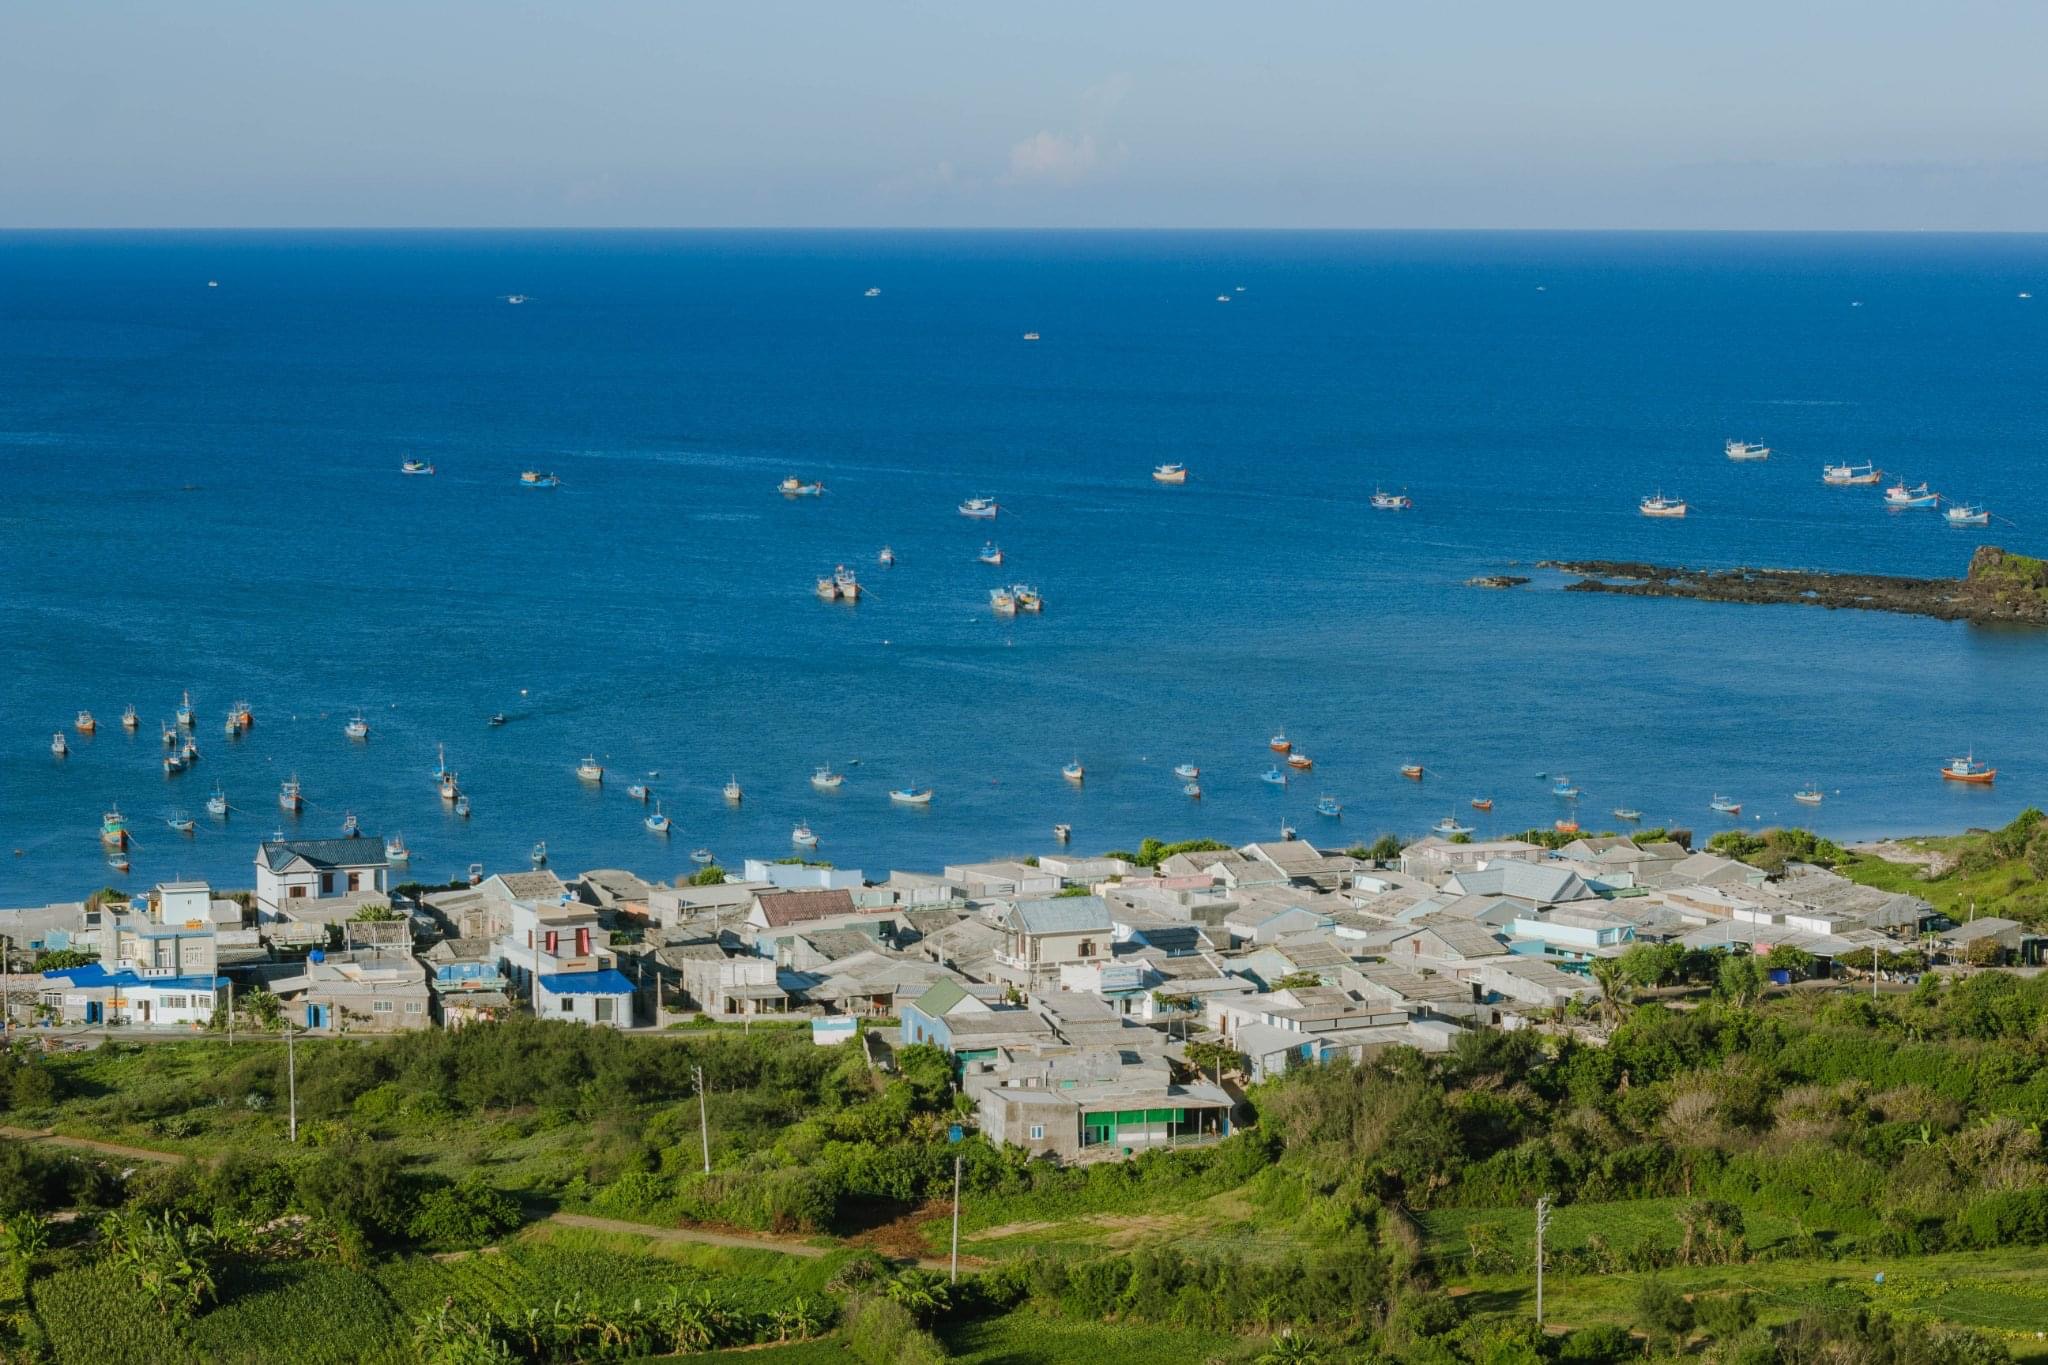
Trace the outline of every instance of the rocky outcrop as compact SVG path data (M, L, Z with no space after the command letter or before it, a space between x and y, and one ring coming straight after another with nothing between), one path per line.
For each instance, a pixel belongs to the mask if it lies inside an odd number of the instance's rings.
M1753 604L1792 604L1894 612L1952 620L2048 625L2048 562L1987 546L1977 550L1963 579L1936 579L1775 569L1697 569L1623 561L1545 561L1541 566L1581 577L1565 590Z

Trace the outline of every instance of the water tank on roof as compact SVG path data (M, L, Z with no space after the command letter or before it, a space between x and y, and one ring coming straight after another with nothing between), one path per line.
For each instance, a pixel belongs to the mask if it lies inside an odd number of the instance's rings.
M315 948L310 951L308 955L309 962L316 963L322 963L325 959L325 954L324 949Z

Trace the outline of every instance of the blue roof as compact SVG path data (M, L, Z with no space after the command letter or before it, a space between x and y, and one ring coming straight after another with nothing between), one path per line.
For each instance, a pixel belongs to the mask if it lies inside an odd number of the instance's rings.
M76 987L157 988L190 991L212 991L227 983L227 978L219 976L189 975L170 977L144 977L131 970L109 972L101 963L93 962L77 968L52 970L42 973L45 979L60 980Z
M544 974L538 978L542 987L554 995L574 994L591 995L631 994L635 988L634 983L620 971L610 969L591 972Z

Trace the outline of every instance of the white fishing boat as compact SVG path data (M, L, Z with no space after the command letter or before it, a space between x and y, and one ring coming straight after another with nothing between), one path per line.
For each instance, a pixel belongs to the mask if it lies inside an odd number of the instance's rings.
M1071 824L1063 823L1056 823L1053 827L1053 835L1057 842L1065 843L1071 841L1072 829Z
M97 720L90 711L82 709L76 713L74 725L76 730L82 734L92 734L96 732L97 726Z
M740 804L743 800L743 790L734 775L724 786L722 791L723 799L732 804Z
M1172 771L1175 776L1184 780L1193 780L1199 777L1199 766L1189 763L1182 763L1174 767Z
M688 856L692 862L701 866L711 865L715 860L715 856L709 848L698 848L691 851Z
M205 804L207 813L211 816L217 818L225 818L229 812L229 803L223 788L217 785L213 792L207 799Z
M242 727L238 719L231 710L223 722L223 731L230 739L239 738L242 732Z
M1687 513L1688 508L1685 500L1666 497L1660 492L1639 501L1639 511L1643 516L1661 518L1683 518Z
M892 789L889 794L890 800L898 804L921 806L929 805L933 797L933 790L929 788L907 788L903 789Z
M196 763L200 759L200 754L195 742L188 736L181 747L181 756L184 762L189 766Z
M879 552L877 558L879 564L886 567L895 565L896 555L892 548L886 545Z
M1884 471L1869 463L1859 464L1839 463L1824 466L1822 482L1827 485L1840 487L1877 485L1884 476Z
M869 298L879 297L882 291L879 287L869 287L865 292L864 296Z
M52 754L61 757L67 755L69 751L68 742L62 730L53 733L53 739L50 746Z
M545 841L537 841L533 846L529 856L531 865L536 869L544 867L548 861L547 851Z
M862 590L855 574L850 568L842 564L835 567L833 579L839 600L856 602L861 598Z
M1452 817L1446 817L1431 827L1431 833L1440 837L1453 838L1458 836L1469 835L1473 832L1473 827L1465 826Z
M1376 510L1410 510L1413 506L1412 499L1404 493L1390 493L1376 489L1370 500L1370 505Z
M552 489L560 486L560 478L551 472L531 470L521 472L519 482L522 487L541 489Z
M1022 339L1027 342L1038 342L1041 338L1041 334L1036 331L1028 331L1023 334Z
M576 775L581 781L593 783L602 781L604 773L603 767L591 756L587 756L584 760L576 766Z
M194 713L190 699L189 690L183 693L181 702L175 714L176 724L183 729L192 727L194 720Z
M1772 450L1764 444L1739 440L1727 440L1724 445L1724 452L1730 461L1756 461L1768 459Z
M169 723L162 723L161 734L163 744L168 747L174 747L178 744L181 737L175 726Z
M996 519L1001 507L994 499L976 496L968 498L960 504L958 508L960 515L974 519Z
M821 600L829 602L837 601L840 595L838 584L830 574L816 578L814 591L816 596Z
M408 458L403 461L401 467L402 474L410 476L429 476L435 474L435 468L430 462L415 458Z
M168 776L180 774L184 771L186 765L179 753L173 752L164 756L162 760L162 766L164 773Z
M1077 759L1061 767L1061 775L1068 781L1078 783L1085 780L1085 769L1082 763Z
M1182 790L1183 794L1192 800L1200 800L1203 794L1201 786L1196 782L1183 783Z
M470 817L472 808L469 797L465 795L459 795L453 805L453 812L457 816L465 819Z
M358 712L345 724L344 733L348 738L356 740L366 739L369 733L369 727L366 719Z
M1896 508L1908 508L1931 507L1937 505L1939 498L1924 481L1916 486L1909 487L1901 480L1884 491L1884 500L1887 507Z
M1797 791L1793 795L1794 800L1807 805L1821 805L1824 799L1824 794L1814 783L1805 788Z
M1152 479L1158 483L1175 485L1184 484L1188 477L1188 470L1184 464L1171 462L1157 465L1152 472Z
M1973 504L1955 504L1944 510L1944 517L1947 523L1953 526L1987 526L1990 520L1990 514L1987 508Z
M1260 775L1260 780L1268 785L1283 786L1289 785L1289 774L1276 767L1268 767L1270 768Z
M132 704L125 707L121 720L122 727L129 731L136 731L139 727L139 719L135 708Z
M1014 584L1009 588L1019 611L1030 614L1038 614L1042 612L1043 604L1042 596L1034 587L1024 584Z
M187 836L193 836L196 831L196 821L188 813L181 811L175 813L167 819L167 825L173 832Z
M993 611L999 615L1015 615L1017 611L1017 600L1007 589L996 588L989 591L990 604Z
M816 789L823 791L833 791L840 788L844 781L844 774L836 772L828 765L819 765L810 777L810 784Z
M804 480L792 475L784 478L778 485L778 491L787 497L812 497L820 495L823 491L822 483L814 480Z
M1638 822L1643 818L1640 810L1624 807L1616 807L1610 813L1617 819L1632 822Z
M403 840L402 835L395 834L385 842L385 855L387 862L398 863L408 862L410 855L409 850Z
M977 553L977 561L987 565L1000 566L1004 561L1003 551L992 542L987 542Z
M461 799L458 774L453 770L447 770L439 777L439 795L445 801L454 802Z
M645 802L649 796L648 787L641 782L628 785L627 794L630 799Z
M791 842L800 847L816 847L819 840L806 823L800 821L791 831Z
M1560 774L1556 778L1551 788L1551 794L1556 797L1567 799L1576 799L1580 794L1580 789L1572 783L1568 776Z
M1340 817L1342 812L1342 805L1332 796L1325 795L1318 798L1316 805L1316 812L1320 815L1328 817Z
M1710 809L1718 813L1729 815L1739 815L1742 808L1741 803L1717 794L1710 803Z
M304 803L301 785L298 779L294 775L281 783L278 799L280 808L286 812L296 814L303 808Z
M360 826L357 818L353 812L347 812L341 830L341 837L348 838L360 838Z

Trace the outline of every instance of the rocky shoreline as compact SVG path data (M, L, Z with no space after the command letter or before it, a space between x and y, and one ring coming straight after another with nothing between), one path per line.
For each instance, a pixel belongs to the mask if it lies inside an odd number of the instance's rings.
M1944 620L2048 626L2048 562L1987 546L1977 550L1963 579L1923 578L1759 568L1701 569L1626 561L1545 561L1538 566L1581 577L1565 590L1751 604L1807 605L1919 615Z

